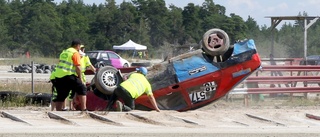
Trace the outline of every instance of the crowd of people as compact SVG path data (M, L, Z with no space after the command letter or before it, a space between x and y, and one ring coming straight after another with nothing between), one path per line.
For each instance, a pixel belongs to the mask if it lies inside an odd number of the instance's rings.
M72 100L75 99L79 101L81 111L87 111L86 104L87 100L86 95L87 93L85 72L88 67L96 74L96 69L91 63L89 57L84 54L85 47L79 39L74 39L71 43L70 47L62 51L59 57L59 62L54 71L51 73L50 80L52 83L52 97L51 110L62 111L68 110L66 106L66 102L69 101L69 110L76 110L72 105ZM153 95L151 86L149 82L146 77L148 70L144 67L139 67L136 72L131 73L128 78L117 87L112 94L107 107L106 110L110 110L111 106L115 103L117 103L117 111L129 111L135 108L134 104L134 100L145 93L148 95L149 99L153 106L156 111L160 112L155 99ZM124 103L119 101L120 97Z

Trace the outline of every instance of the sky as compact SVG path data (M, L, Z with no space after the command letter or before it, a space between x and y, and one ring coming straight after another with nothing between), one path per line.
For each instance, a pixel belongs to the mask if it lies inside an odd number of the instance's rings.
M296 16L300 13L306 12L310 16L316 16L320 15L320 0L213 0L214 3L224 6L226 9L226 15L229 16L231 12L242 17L245 22L248 18L248 16L252 17L258 24L260 26L266 25L267 27L271 27L271 19L265 17L272 16ZM189 3L193 3L196 5L201 5L206 0L165 0L167 5L172 4L176 6L181 8L185 7ZM91 4L95 3L96 4L105 3L105 0L82 0L87 4ZM277 28L286 23L295 23L292 21L282 21ZM115 0L117 5L118 5L124 1L131 1L129 0ZM55 2L60 2L63 0L55 0Z

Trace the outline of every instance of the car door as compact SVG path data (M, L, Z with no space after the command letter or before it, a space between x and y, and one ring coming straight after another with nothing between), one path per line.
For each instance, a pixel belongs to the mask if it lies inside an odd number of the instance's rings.
M101 65L102 62L103 64L103 66L111 65L111 61L107 53L108 52L101 52L98 58L98 59Z
M111 63L114 67L118 68L122 68L123 67L119 56L117 54L110 52L108 52L109 58L110 56Z
M89 58L92 65L96 65L98 61L97 59L99 52L95 52L89 51L91 52L86 52L86 54Z

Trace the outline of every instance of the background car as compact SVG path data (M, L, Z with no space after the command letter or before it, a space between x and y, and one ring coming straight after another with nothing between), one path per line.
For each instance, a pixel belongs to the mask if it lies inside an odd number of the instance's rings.
M320 65L320 55L310 55L309 57L308 55L306 59L302 59L299 64L302 65Z
M89 56L91 63L97 68L98 68L106 66L112 66L116 68L130 67L130 63L126 60L124 59L116 53L112 51L100 50L97 50L93 51L88 51L87 50L86 55Z

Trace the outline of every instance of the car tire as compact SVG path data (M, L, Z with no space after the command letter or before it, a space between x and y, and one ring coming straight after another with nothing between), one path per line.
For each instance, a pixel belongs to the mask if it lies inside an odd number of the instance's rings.
M48 69L47 69L43 72L46 74L50 74L52 72Z
M211 29L206 32L203 36L201 43L201 45L204 51L208 54L212 56L216 56L223 55L229 48L230 44L230 40L228 34L224 31L220 29L214 28L216 29ZM216 41L215 41L214 45L210 45L209 43L209 39L211 38L215 38L218 40Z
M99 69L94 78L94 82L97 89L104 94L109 95L111 95L113 92L120 84L123 80L120 74L119 74L117 69L113 67L109 66L104 66L106 67L99 68Z
M42 69L38 69L37 68L36 73L40 73L40 74L44 73Z
M101 68L105 66L105 65L101 63L101 64L98 65L98 68Z
M24 96L25 94L26 93L15 91L0 91L0 100L5 101L5 100L15 98L13 97Z
M46 106L50 104L52 96L52 94L46 93L29 93L31 94L27 94L25 97L26 99L26 103L33 104L37 104L46 105Z

